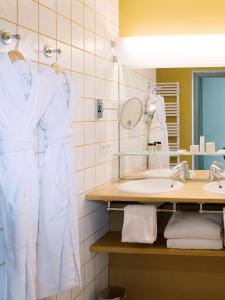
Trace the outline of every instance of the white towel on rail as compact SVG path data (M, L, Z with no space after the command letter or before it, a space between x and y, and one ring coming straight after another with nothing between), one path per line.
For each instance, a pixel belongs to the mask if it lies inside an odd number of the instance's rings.
M122 242L145 243L153 244L157 237L157 213L156 206L152 205L127 205L124 209L124 220L122 232Z
M165 238L181 238L188 239L186 238L203 239L214 239L216 240L221 238L222 226L222 216L219 214L201 214L197 212L183 212L179 211L174 213L170 219L166 227L164 234Z
M180 249L207 249L218 250L223 248L223 243L222 239L168 239L167 242L167 248Z

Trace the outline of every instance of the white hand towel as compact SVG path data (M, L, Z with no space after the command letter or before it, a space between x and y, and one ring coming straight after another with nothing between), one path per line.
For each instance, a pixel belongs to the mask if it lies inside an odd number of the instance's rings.
M165 238L194 238L199 239L197 238L208 239L220 239L221 235L222 227L222 216L219 214L201 214L197 212L180 212L180 211L173 214L168 223L165 230L164 234Z
M223 247L223 243L222 239L216 239L212 240L208 239L168 239L167 242L167 248L180 249L210 249L215 250L222 249Z
M145 243L151 244L156 240L157 236L157 211L155 206L151 205L129 205L124 208L124 220L122 232L122 242Z

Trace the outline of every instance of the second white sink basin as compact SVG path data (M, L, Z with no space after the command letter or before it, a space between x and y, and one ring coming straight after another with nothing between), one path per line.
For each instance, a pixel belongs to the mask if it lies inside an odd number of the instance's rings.
M225 180L220 180L222 181L217 181L211 182L207 184L204 186L204 190L211 193L220 194L225 194Z
M172 192L182 188L185 185L181 182L170 179L143 179L141 180L134 180L123 183L119 185L118 190L122 192L132 193L141 194L146 194L163 193Z

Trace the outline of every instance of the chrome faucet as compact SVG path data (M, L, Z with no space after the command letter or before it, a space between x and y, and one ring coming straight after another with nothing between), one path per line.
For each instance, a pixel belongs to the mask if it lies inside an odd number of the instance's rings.
M209 178L208 180L209 182L218 181L224 178L223 171L224 173L224 168L223 164L217 161L214 161L211 165L209 171Z
M174 170L175 171L173 175L172 174L172 179L177 180L181 180L179 181L185 182L190 176L189 168L188 163L187 161L183 161L180 163L171 170Z

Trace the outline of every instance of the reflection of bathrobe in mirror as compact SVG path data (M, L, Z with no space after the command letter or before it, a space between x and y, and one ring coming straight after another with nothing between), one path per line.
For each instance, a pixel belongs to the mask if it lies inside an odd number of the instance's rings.
M54 84L55 90L55 94L41 121L41 126L45 132L46 149L42 167L42 190L40 206L40 215L38 241L38 264L37 269L38 297L42 298L59 293L61 291L80 285L79 239L78 234L78 222L74 184L75 184L74 172L72 160L72 132L70 120L71 102L72 98L70 94L70 89L64 75L56 75L52 69L50 69L44 72L48 72L49 80Z
M35 282L36 272L36 245L38 217L38 205L39 197L38 174L37 163L34 152L34 133L38 122L47 104L48 94L50 100L51 89L46 86L46 81L43 76L40 76L32 63L21 60L17 60L12 64L7 54L0 55L0 166L1 174L0 179L1 205L4 231L5 253L5 294L4 299L9 300L36 300ZM45 98L41 91L45 92Z
M156 110L154 114L153 118L149 131L149 142L151 143L156 142L158 141L162 143L162 151L166 152L169 151L168 142L168 132L166 122L165 106L164 99L162 96L158 95L150 95L150 101L154 101L156 106ZM149 169L165 168L169 168L169 157L167 156L150 156L149 159Z

